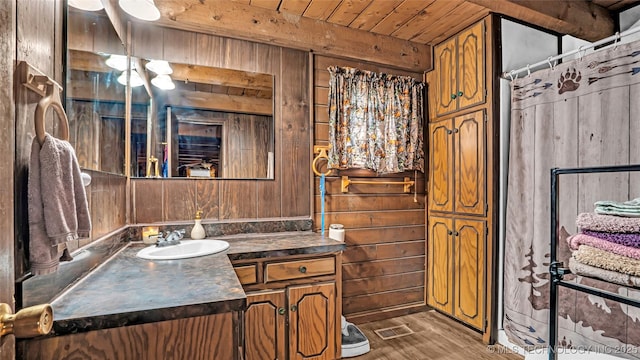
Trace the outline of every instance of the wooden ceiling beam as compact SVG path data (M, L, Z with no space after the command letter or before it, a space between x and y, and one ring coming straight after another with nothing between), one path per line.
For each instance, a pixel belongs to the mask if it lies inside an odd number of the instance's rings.
M168 105L186 108L193 108L220 111L261 115L273 116L273 99L250 98L245 96L238 96L192 91L176 90L165 92L164 97L158 99L158 102L164 104L161 106Z
M554 1L552 5L548 1L530 0L466 0L472 3L480 5L496 13L502 14L563 34L568 34L589 41L596 41L614 34L615 30L613 18L607 9L585 0L563 1Z
M106 58L97 54L80 50L68 49L68 61L70 70L75 70L108 73L116 71L105 64Z
M174 0L155 0L161 14L161 19L155 23L159 25L185 30L271 44L314 52L320 54L353 58L376 63L386 64L392 67L420 72L431 68L431 46L349 28L308 18L228 1Z
M273 91L273 75L247 72L229 69L209 67L174 63L170 63L173 70L171 77L175 80L186 81L205 84L218 85L238 88L259 90L266 91Z

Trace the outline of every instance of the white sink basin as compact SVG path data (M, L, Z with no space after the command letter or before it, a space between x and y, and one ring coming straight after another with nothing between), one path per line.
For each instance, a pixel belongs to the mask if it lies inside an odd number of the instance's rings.
M196 257L208 255L220 252L226 250L229 246L228 242L220 240L182 240L180 244L160 247L155 246L155 245L147 247L141 250L136 254L139 258L151 260L170 260Z

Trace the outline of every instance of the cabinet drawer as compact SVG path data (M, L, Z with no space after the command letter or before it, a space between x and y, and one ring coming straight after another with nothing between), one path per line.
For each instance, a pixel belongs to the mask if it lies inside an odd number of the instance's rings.
M335 274L335 260L332 256L331 258L313 259L274 263L270 263L266 264L265 273L265 282L269 282L294 279L324 275Z
M255 264L253 265L246 265L233 267L239 279L241 284L244 285L253 284L257 282L257 273Z

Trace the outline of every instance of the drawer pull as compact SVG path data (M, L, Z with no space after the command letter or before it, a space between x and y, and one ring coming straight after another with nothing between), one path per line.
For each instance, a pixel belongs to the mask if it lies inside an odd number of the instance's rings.
M278 309L279 316L280 315L285 315L286 311L286 309L281 307L281 308Z
M302 273L306 273L307 271L307 270L306 266L301 266L300 265L299 270Z
M292 312L296 312L297 310L297 306L295 305L291 305L290 309L291 309Z

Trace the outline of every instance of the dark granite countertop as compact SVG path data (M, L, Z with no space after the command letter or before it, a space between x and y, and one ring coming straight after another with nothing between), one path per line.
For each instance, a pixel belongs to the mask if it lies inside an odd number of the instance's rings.
M214 237L229 242L230 248L222 253L187 259L154 261L137 258L136 253L144 246L140 243L132 243L114 256L52 302L54 314L53 336L101 329L234 311L242 311L246 306L246 296L229 260L234 260L305 254L312 254L341 251L345 248L345 244L311 232L284 232L286 233L246 234Z
M224 240L231 244L227 254L231 260L239 260L270 257L323 253L342 251L347 246L343 243L329 238L327 234L323 238L319 233L309 232L291 232L275 233L253 234L242 234L216 237L214 238Z

